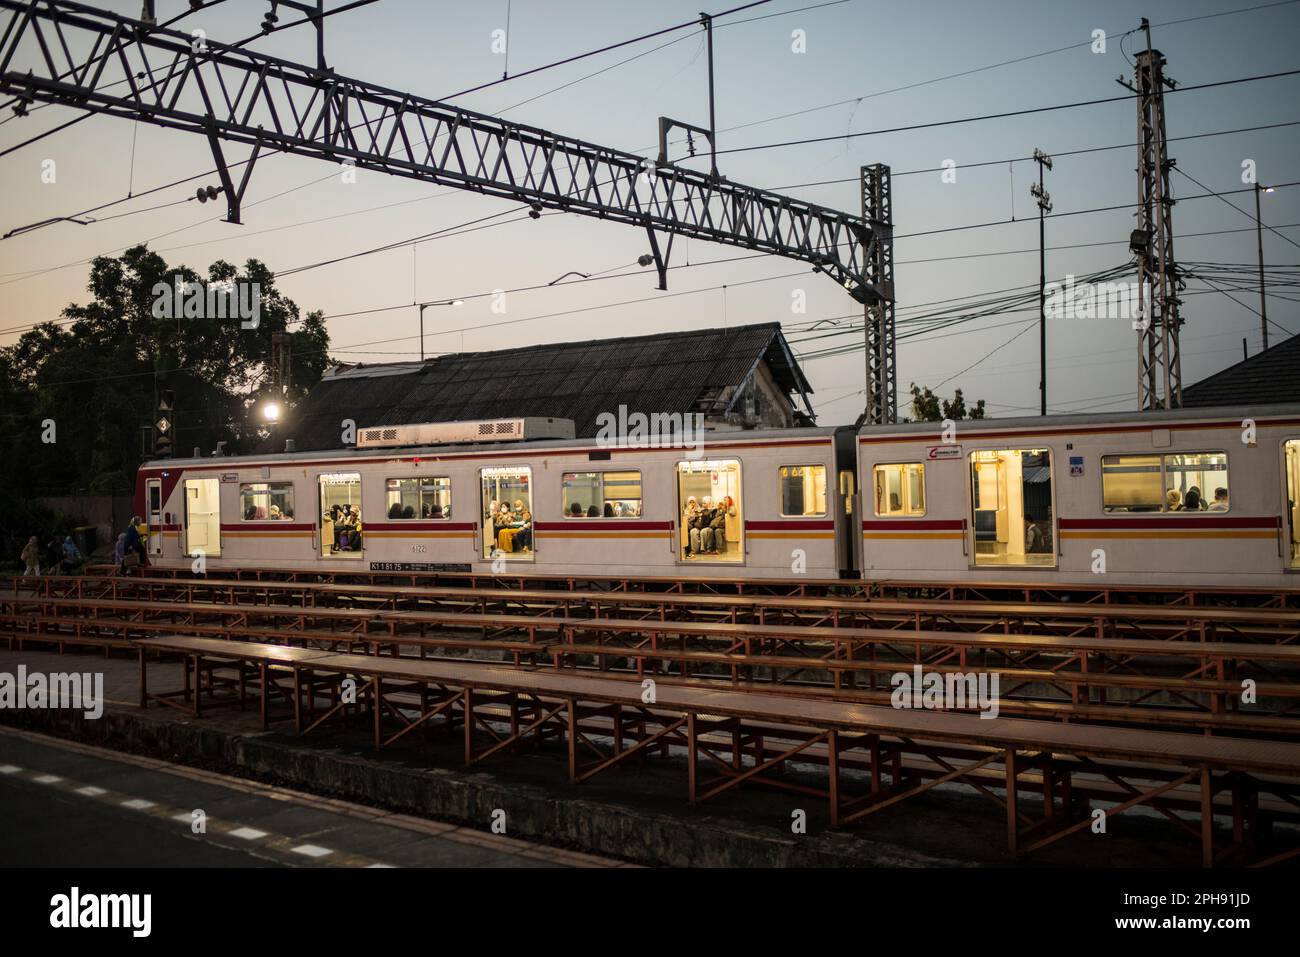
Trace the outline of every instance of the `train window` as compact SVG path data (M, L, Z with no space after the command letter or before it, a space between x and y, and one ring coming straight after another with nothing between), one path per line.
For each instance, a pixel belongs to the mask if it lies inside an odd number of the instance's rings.
M449 477L419 477L421 478L388 479L386 485L386 517L391 520L443 520L451 518L451 481Z
M1224 512L1229 509L1229 489L1226 454L1221 452L1199 452L1158 455L1109 455L1102 458L1103 510L1108 513L1127 512Z
M1051 566L1055 564L1055 539L1050 452L1045 449L978 450L970 455L975 565L1028 565Z
M873 469L875 516L920 516L925 514L924 463L876 464Z
M1146 512L1161 511L1164 503L1164 486L1161 473L1161 460L1159 455L1108 455L1102 457L1101 466L1104 512Z
M321 520L320 552L323 558L360 558L364 547L364 532L361 509L361 477L359 473L324 473L319 476L319 497Z
M531 560L535 552L531 469L526 467L495 467L481 469L481 511L483 523L482 554L485 559Z
M1227 457L1223 452L1170 453L1163 456L1166 511L1190 512L1227 511L1229 504Z
M565 473L562 478L562 515L567 519L600 518L640 518L642 511L642 483L640 470L624 471Z
M678 554L681 561L742 563L744 554L741 467L738 460L707 461L697 460L680 462L676 466L680 521Z
M782 466L778 471L780 490L781 515L785 517L825 515L827 510L826 467L822 465Z
M251 483L240 485L240 511L243 521L292 521L294 517L294 487L292 483Z
M1300 440L1293 439L1286 442L1284 446L1284 458L1286 478L1286 492L1287 496L1286 511L1289 527L1289 563L1291 567L1300 567Z

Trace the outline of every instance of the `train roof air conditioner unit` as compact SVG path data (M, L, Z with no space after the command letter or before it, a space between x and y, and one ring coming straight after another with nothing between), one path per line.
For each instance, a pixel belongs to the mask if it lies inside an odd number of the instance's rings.
M366 427L358 431L357 448L374 448L549 439L570 439L576 437L573 420L547 417L523 417L504 419Z

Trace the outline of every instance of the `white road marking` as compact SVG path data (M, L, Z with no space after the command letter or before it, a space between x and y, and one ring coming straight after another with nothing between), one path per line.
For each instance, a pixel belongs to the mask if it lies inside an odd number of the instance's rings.
M92 797L99 796L107 793L105 789L93 786L87 786L76 789L76 793Z
M122 806L132 809L139 810L144 810L156 806L154 802L138 798L127 800L122 802Z
M316 845L308 844L303 844L292 848L292 852L316 859L322 858L335 852L330 849L324 848Z
M263 831L248 827L242 827L227 832L232 836L249 841L262 839L268 836L268 832Z
M20 772L22 769L17 766L9 764L0 765L0 774L4 774L8 775Z
M59 776L49 774L43 774L33 779L38 783L47 784L54 784L64 780Z

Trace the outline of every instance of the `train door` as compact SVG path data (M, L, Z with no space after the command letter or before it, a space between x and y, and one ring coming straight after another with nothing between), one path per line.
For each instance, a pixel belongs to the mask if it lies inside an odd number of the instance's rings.
M531 468L521 466L484 468L480 470L481 490L481 513L480 546L483 559L534 560L538 544L535 537L534 504L532 497Z
M1285 554L1288 568L1300 568L1300 439L1291 439L1284 442L1284 464L1286 480L1286 505L1287 549Z
M360 560L364 553L364 517L361 512L361 477L359 473L323 473L318 476L319 496L318 520L320 524L319 537L319 552L321 558Z
M162 525L162 492L160 479L148 479L146 483L146 521L149 529L148 550L149 555L161 555L163 538Z
M745 547L741 466L738 460L690 460L677 463L676 470L679 514L681 519L678 547L678 562L718 562L740 564L744 563Z
M1057 531L1053 501L1050 450L1040 449L982 450L970 454L971 495L975 566L1055 566Z
M219 479L191 479L184 482L185 501L183 550L185 555L215 557L221 556Z

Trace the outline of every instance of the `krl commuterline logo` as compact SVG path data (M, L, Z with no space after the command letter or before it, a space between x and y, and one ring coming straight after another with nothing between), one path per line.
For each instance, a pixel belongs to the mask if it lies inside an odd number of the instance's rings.
M911 672L899 672L892 675L891 705L898 709L959 710L978 708L981 719L990 719L998 717L1000 675L996 672L949 673L923 672L921 665L915 665Z
M27 710L66 709L82 710L86 718L92 720L100 718L103 712L103 673L29 673L25 665L19 665L16 674L0 673L0 710Z
M151 932L151 894L82 894L75 885L68 894L56 894L51 899L50 926L57 929L71 929L130 928L133 936L139 938L148 937Z

